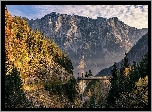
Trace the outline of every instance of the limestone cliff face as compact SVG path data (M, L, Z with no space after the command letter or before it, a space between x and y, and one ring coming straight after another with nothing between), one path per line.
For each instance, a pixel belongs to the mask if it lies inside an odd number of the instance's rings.
M40 19L33 20L29 20L27 19L29 26L34 30L39 29L44 35L48 37L55 38L55 41L59 47L67 52L73 64L74 68L74 75L77 76L77 73L80 72L79 68L79 64L81 60L81 58L84 54L85 59L84 60L85 64L84 71L88 71L90 68L95 76L100 70L110 66L114 63L112 62L118 62L124 57L124 53L129 51L132 46L146 33L147 33L148 29L147 28L139 29L132 27L129 26L121 21L116 17L111 18L107 19L105 18L99 17L96 19L89 18L76 15L58 14L60 13L57 13L53 12L47 15L46 15ZM94 60L93 62L91 61Z
M137 42L130 50L128 53L127 58L128 56L128 60L130 64L133 64L133 61L138 62L142 59L142 55L143 57L148 51L148 32L140 38ZM111 72L112 66L109 67L104 69L100 71L97 75L98 76L107 75L111 75ZM122 60L116 64L118 65L116 66L121 67L121 63L123 63L123 60Z

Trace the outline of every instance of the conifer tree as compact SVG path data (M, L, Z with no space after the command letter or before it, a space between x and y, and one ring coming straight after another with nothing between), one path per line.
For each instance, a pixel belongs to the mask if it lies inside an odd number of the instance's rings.
M135 62L133 62L132 69L130 72L128 83L123 84L125 85L125 89L123 88L124 86L121 86L120 96L116 101L115 107L120 108L147 108L148 106L148 75L146 67L147 69L148 67L148 58L147 60L148 52L142 59L139 64ZM123 82L121 79L121 85L123 85L122 82ZM123 65L121 69L122 71L123 69ZM144 74L145 73L147 74ZM124 103L125 102L127 103Z
M123 64L121 64L120 73L120 79L119 77L120 80L119 81L120 91L121 89L120 93L123 92L125 92L126 91L128 86L126 86L128 82L129 79L128 78L125 74L125 70L128 69L129 69L130 65L130 63L128 63L128 58L126 52L125 54L125 58L124 56ZM128 74L130 74L129 72Z
M140 67L139 70L141 78L143 78L147 75L145 74L148 74L148 51L142 58L141 62L139 64Z
M115 103L116 98L118 98L119 90L117 81L118 79L118 71L115 61L114 64L112 67L111 74L112 72L112 78L110 79L111 85L107 98L107 104L106 105L107 107L114 106L114 101Z
M26 99L25 95L22 89L22 82L20 78L19 73L16 68L17 67L14 67L11 73L9 74L11 75L5 75L5 108L26 108L30 106L30 104Z

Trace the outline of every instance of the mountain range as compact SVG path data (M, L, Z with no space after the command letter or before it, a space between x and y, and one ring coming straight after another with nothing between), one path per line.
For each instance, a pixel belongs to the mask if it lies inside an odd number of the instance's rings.
M148 52L148 33L144 34L146 35L143 35L141 39L139 39L139 40L131 49L127 54L128 62L131 64L133 64L133 61L138 62L136 63L140 62L140 61L144 55ZM97 75L98 76L111 75L111 72L112 66L109 67L104 69L100 71ZM121 61L117 63L117 67L120 67L121 65L122 62L123 64L123 60L121 60Z
M125 52L128 52L136 43L140 38L148 32L148 28L136 29L138 28L128 26L128 25L121 21L116 17L111 18L107 19L108 18L99 17L96 19L75 15L60 14L55 12L46 15L40 19L32 20L34 19L30 20L27 18L23 18L26 19L30 27L35 31L38 29L47 37L48 37L52 40L53 38L55 42L59 47L62 51L66 51L68 55L72 62L74 69L74 76L76 77L78 76L78 72L87 72L90 70L92 71L93 75L95 75L103 69L113 65L113 62L118 62L122 60L125 55Z

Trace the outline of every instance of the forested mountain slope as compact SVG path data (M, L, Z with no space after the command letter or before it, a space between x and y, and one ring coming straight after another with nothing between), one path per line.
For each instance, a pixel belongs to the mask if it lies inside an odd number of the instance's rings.
M143 38L140 38L138 42L133 46L127 54L128 60L130 64L133 64L133 61L138 62L142 59L142 55L143 57L148 51L148 31L146 34L141 37ZM111 72L112 66L108 68L106 68L100 71L97 75L98 76L107 75L111 75ZM118 66L116 67L120 67L123 60L120 61L120 62L116 64Z
M41 34L39 30L33 31L28 25L26 21L17 16L13 17L11 16L6 7L5 12L5 69L5 108L45 108L63 108L67 107L69 108L72 106L76 108L81 107L81 104L78 92L78 87L75 79L73 75L73 67L71 61L66 53L61 51L54 41L46 38L45 36Z

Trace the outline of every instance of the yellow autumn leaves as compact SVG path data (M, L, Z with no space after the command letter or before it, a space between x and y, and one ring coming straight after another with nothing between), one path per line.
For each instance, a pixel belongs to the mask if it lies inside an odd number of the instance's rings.
M21 18L16 16L14 17L12 17L9 13L7 9L5 9L5 53L6 59L5 63L7 64L9 72L11 72L13 64L17 69L20 72L21 78L27 77L27 76L35 73L35 70L38 70L39 67L46 68L45 66L47 65L48 67L55 63L54 62L53 58L54 56L58 57L62 56L62 52L54 42L52 42L43 35L41 34L39 30L37 30L34 32L28 25L26 21ZM8 71L5 73L8 74Z

